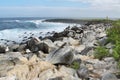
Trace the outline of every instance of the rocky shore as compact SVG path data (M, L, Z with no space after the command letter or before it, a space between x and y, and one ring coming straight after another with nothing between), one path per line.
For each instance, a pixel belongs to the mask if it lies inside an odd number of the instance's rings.
M112 50L113 46L111 43L107 43L107 40L106 29L111 27L111 24L107 25L103 23L98 23L100 24L96 24L82 25L82 27L76 26L69 26L63 31L59 33L55 32L52 36L47 36L43 38L41 37L33 37L21 44L16 44L9 46L0 46L0 80L119 80L118 74L119 70L117 67L117 63L114 59L113 57L105 57L104 59L100 60L95 58L94 55L95 50L98 45L99 47L98 41L101 45L105 46L112 54Z
M111 23L112 21L113 20L108 20L104 19L100 18L102 19L66 19L62 18L64 19L47 19L42 22L58 22L62 23L60 22L65 23L74 23L84 25L99 24L102 23L104 24L108 24L108 22Z

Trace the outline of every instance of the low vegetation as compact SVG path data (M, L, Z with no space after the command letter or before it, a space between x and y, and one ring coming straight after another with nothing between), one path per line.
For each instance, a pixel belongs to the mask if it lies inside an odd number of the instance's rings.
M118 21L113 22L113 27L111 27L111 28L107 30L108 40L108 41L113 43L115 46L113 50L113 58L114 56L115 60L120 61L120 20L116 20Z
M107 49L103 46L98 46L100 47L97 47L94 54L96 55L94 55L96 59L97 58L101 60L105 57L109 56L109 53Z
M72 68L76 70L80 68L80 62L82 61L73 61L73 63L69 66Z
M113 49L113 52L111 56L108 51L104 46L100 46L96 48L95 53L95 57L99 59L101 59L105 57L110 56L114 57L117 62L118 62L118 66L120 67L120 20L117 20L112 22L112 27L110 28L106 31L107 33L108 38L108 42L113 43L111 44L115 45Z

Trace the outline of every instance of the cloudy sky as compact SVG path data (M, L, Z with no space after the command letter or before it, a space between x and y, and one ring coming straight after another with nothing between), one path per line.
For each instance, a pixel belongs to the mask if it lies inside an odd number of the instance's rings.
M75 18L86 17L104 17L108 16L112 18L117 18L119 17L120 19L120 0L0 0L0 17L71 17Z

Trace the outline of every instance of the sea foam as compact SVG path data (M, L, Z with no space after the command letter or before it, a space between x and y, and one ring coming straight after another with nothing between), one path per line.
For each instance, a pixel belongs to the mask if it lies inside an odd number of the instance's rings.
M46 33L50 32L48 33L50 33L54 31L56 32L60 32L62 31L67 27L71 25L75 25L74 24L60 23L48 22L44 22L41 20L7 20L5 21L4 19L4 24L2 25L0 25L0 27L4 26L3 30L0 30L0 39L10 40L12 41L21 42L26 39L30 37L40 37L40 36L44 37L48 35L51 35ZM2 21L0 22L1 24L2 22Z

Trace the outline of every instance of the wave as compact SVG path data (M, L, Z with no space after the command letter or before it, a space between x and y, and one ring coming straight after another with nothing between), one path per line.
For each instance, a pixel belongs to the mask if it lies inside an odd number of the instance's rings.
M57 27L64 27L69 25L65 23L59 23L47 22L43 22L43 20L7 20L5 21L0 21L0 30L11 29L17 29L15 28L22 29L34 29L38 28L43 29L47 29Z
M21 28L26 29L37 28L36 24L28 22L14 21L9 22L11 21L7 22L9 21L5 22L0 22L0 30L10 29L19 28L23 29Z
M54 31L56 32L60 32L64 30L64 29L70 25L75 25L73 24L61 23L47 22L43 22L43 20L19 20L15 19L17 20L8 20L0 21L0 39L4 39L11 40L18 42L22 42L25 38L34 37L40 37L40 36L44 37L50 35L52 34L47 34L48 32L51 33Z

